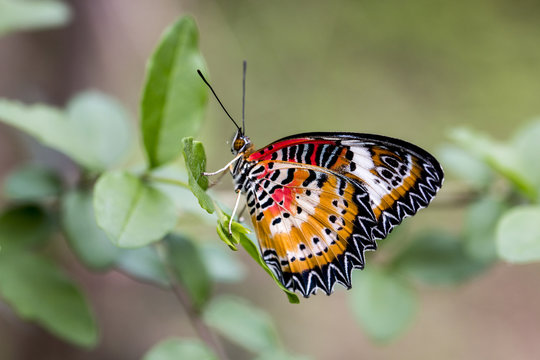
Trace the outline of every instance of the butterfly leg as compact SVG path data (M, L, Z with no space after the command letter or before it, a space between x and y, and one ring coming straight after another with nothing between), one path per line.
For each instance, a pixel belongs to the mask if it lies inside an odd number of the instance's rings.
M237 211L241 196L241 190L239 190L238 193L237 197L232 213L229 221L229 225L228 229L229 231L229 235L232 235L232 223L234 219L235 215Z
M202 175L207 176L211 176L219 174L228 170L230 166L242 156L244 155L243 153L239 153L235 158L228 163L222 168L214 172L203 172Z

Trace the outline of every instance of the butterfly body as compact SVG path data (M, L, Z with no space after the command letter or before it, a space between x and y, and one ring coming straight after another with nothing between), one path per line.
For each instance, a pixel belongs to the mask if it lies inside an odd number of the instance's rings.
M306 297L321 289L329 295L337 282L351 288L351 271L355 268L363 268L365 264L364 251L376 249L376 240L383 238L406 217L414 214L421 208L427 206L442 184L444 172L433 156L416 146L401 140L377 135L349 133L305 133L284 138L256 151L247 137L240 130L234 138L232 151L240 156L230 167L236 190L245 194L252 222L258 238L263 258L283 285L293 291L299 291Z

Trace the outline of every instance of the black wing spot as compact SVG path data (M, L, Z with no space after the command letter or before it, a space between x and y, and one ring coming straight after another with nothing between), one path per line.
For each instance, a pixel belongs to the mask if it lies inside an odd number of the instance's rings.
M301 243L300 245L299 243L299 249L302 251L306 249L306 248L305 244Z
M297 207L297 214L303 213L301 212L303 211L301 207Z
M349 167L351 172L355 171L356 169L356 164L354 162L350 162Z
M311 196L311 191L310 190L306 190L305 194L307 195L305 196Z
M334 215L330 215L329 217L329 221L333 223L335 223L337 221L337 217Z
M380 172L381 176L382 176L387 179L391 179L393 177L392 172L387 169L382 169Z
M317 186L318 188L322 188L325 182L327 181L328 177L326 174L321 174L317 180Z
M312 170L308 170L309 175L308 176L304 181L302 184L304 187L307 186L317 178L317 176L316 172Z
M394 168L397 168L399 165L399 163L395 158L391 157L387 156L389 157L384 157L383 160L386 164Z
M286 185L292 182L294 178L295 170L294 168L290 168L287 172L287 176L281 183L282 185Z
M290 214L288 213L283 213L283 217L285 218L289 218L290 216Z
M275 170L271 176L270 175L270 180L273 181L277 180L278 176L279 178L280 172L281 171L277 170L276 171ZM272 164L271 162L270 164Z
M280 223L281 223L282 220L281 217L277 217L272 221L272 225L276 225Z

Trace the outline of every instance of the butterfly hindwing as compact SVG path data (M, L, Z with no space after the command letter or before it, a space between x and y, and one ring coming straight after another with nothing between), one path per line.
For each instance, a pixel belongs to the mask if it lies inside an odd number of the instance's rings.
M374 249L376 245L371 235L371 229L378 223L369 204L369 196L363 186L344 176L316 166L270 160L259 162L251 171L260 175L250 181L251 187L247 194L248 205L264 259L284 285L291 290L297 290L307 297L319 288L330 294L336 281L349 289L351 285L350 275L353 268L364 268L364 252L369 249Z

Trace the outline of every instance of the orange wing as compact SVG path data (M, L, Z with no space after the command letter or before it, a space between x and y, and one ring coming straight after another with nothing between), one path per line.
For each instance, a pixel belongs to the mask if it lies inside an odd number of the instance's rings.
M264 259L284 285L293 291L297 290L307 297L319 288L330 295L336 282L350 289L351 285L350 275L353 268L364 268L364 251L377 248L374 240L371 235L371 229L377 226L377 219L369 204L369 196L363 185L351 179L328 170L314 166L276 161L264 161L257 165L271 168L260 181L253 181L251 190L247 196L248 205Z

